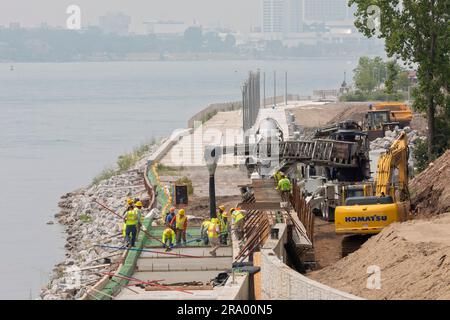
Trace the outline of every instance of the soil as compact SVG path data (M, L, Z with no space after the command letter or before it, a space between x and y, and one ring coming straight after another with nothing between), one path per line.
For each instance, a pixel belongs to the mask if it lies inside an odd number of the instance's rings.
M445 154L429 165L429 167L419 174L411 181L409 186L413 211L419 218L427 217L444 213L450 211L450 184L447 182L450 181L450 150L447 150Z
M333 264L340 260L342 248L341 245L342 239L345 237L335 234L335 227L333 222L328 222L318 217L315 218L314 233L314 250L316 262L316 269L321 269L328 266Z
M336 263L321 270L310 273L309 277L332 287L369 299L450 299L450 232L450 212L438 217L434 217L427 221L423 220L415 220L402 223L396 223L392 224L380 233L369 240L357 251L342 259ZM370 271L370 266L380 267L381 282L379 289L369 289L367 285L374 276Z

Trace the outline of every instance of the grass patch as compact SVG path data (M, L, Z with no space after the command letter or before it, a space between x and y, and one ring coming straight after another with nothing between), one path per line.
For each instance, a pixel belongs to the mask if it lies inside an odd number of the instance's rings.
M147 154L150 150L150 146L156 143L156 139L152 139L151 144L143 144L139 146L134 148L132 152L119 156L116 162L116 168L108 168L104 169L101 173L94 178L91 185L97 185L101 182L110 178L116 175L122 174L130 169Z
M176 175L179 173L179 169L172 167L164 165L160 163L158 163L157 167L157 171L159 174L166 175Z
M86 214L82 214L79 216L79 220L85 223L90 223L92 221L92 217L90 215Z

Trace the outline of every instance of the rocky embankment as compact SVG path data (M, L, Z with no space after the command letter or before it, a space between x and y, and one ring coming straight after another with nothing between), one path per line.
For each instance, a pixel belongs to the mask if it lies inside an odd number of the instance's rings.
M46 287L42 289L40 298L45 300L66 299L78 299L84 295L88 287L93 285L103 277L102 273L115 270L121 261L123 250L114 250L102 248L95 245L123 246L125 242L122 236L122 221L115 215L98 205L95 201L102 203L119 214L123 214L125 207L125 201L127 197L138 197L143 200L148 197L144 185L145 156L135 167L121 174L101 182L97 185L77 190L62 196L59 204L60 212L55 215L61 225L65 226L67 237L65 246L66 250L66 257L64 261L56 265ZM143 209L143 215L149 214L149 209ZM149 154L157 147L153 145Z
M389 130L385 132L385 136L381 138L376 139L371 142L370 147L371 150L383 149L387 150L403 130L407 135L408 143L410 150L414 148L415 144L420 140L426 140L426 137L419 134L419 132L408 127L401 129L397 127L392 131Z

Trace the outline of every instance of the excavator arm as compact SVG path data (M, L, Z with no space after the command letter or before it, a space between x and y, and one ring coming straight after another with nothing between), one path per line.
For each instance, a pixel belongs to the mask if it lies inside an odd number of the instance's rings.
M376 196L388 195L392 196L395 201L405 201L409 199L408 182L408 147L407 136L405 132L402 132L398 138L393 143L387 152L380 156L377 166L376 187ZM396 188L393 187L393 176L396 168L398 171L398 184L399 198L396 194Z

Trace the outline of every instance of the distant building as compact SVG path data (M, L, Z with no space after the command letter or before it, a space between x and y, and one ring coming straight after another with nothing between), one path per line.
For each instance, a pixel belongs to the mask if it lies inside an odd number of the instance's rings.
M185 23L180 21L168 21L154 20L150 20L143 23L147 26L147 34L151 34L165 36L174 36L183 35L186 30L189 26Z
M302 0L304 3L304 19L308 22L322 22L326 23L332 21L352 21L353 19L354 7L350 8L348 6L348 0Z
M285 4L286 0L263 0L263 4L262 13L263 17L262 22L262 29L263 33L281 33L285 31L286 19L286 13L285 15L286 9Z
M9 25L9 29L13 30L17 30L21 29L21 24L18 22L11 22Z
M99 26L102 31L107 34L113 34L117 35L124 36L128 35L131 22L131 17L128 16L122 13L108 13L108 14L99 18Z

